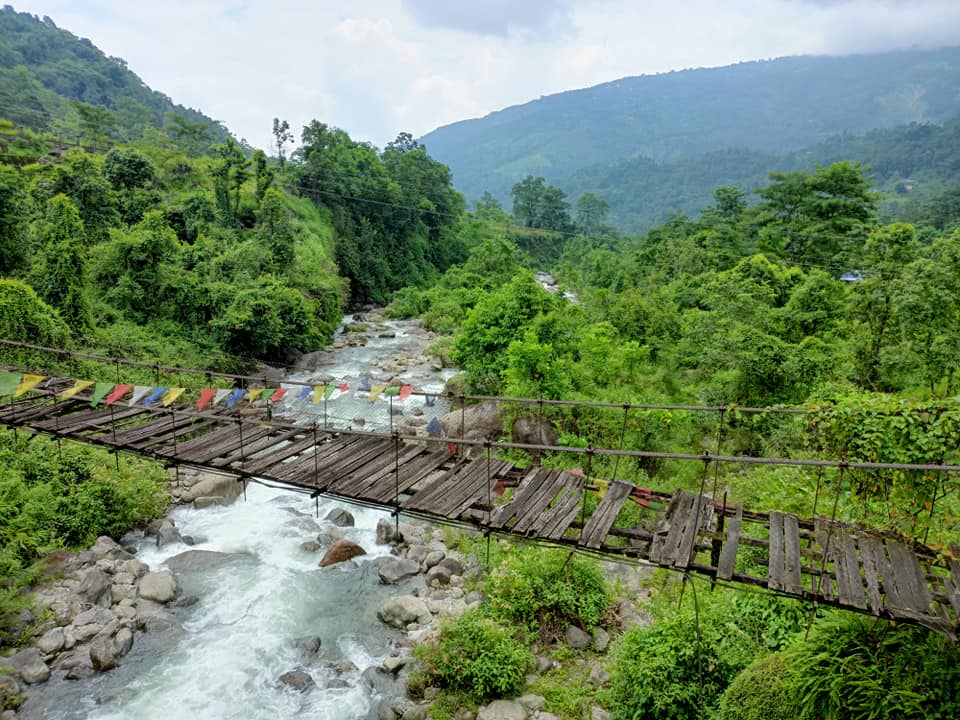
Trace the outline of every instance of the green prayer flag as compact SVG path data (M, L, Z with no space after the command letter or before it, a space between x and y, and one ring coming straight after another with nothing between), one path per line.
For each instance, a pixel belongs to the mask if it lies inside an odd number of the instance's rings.
M22 374L3 370L0 374L0 398L14 395L21 381L21 375Z
M103 383L99 382L95 384L90 403L91 407L94 407L105 399L106 396L114 389L115 385L114 383Z
M390 397L394 397L399 395L400 391L400 386L388 386L383 392L384 396Z
M329 399L337 389L334 385L330 385L325 388L324 393L324 399Z

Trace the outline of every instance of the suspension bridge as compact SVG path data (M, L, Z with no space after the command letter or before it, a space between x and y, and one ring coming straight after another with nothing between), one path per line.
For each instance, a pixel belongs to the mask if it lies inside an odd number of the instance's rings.
M232 474L241 482L253 480L295 488L319 498L320 494L439 522L467 524L486 532L513 535L705 577L715 583L746 585L813 603L919 624L956 639L960 612L960 547L944 554L893 532L874 530L823 516L805 517L780 511L758 512L700 492L646 490L619 479L603 481L591 476L589 463L597 457L653 457L702 462L705 468L718 463L767 463L847 470L856 468L956 472L960 466L892 464L649 452L642 450L562 447L450 437L435 438L392 431L366 432L320 425L314 418L310 426L251 414L249 408L182 404L106 404L104 391L69 377L23 375L32 378L29 390L9 394L0 407L0 423L56 438L67 438L149 457L177 466L186 465ZM586 472L535 466L522 467L507 458L512 450L581 453Z

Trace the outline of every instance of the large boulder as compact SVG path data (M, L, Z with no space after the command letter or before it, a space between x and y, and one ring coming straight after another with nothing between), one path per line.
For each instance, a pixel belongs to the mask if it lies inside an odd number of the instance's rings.
M105 558L113 560L126 560L130 559L134 556L125 550L118 543L108 536L100 536L96 541L89 551L97 559Z
M44 661L40 651L36 648L28 648L18 652L8 659L3 660L3 664L11 666L18 677L26 684L42 683L50 678L50 669Z
M117 666L120 654L114 640L110 635L103 634L96 637L91 643L89 649L90 660L93 668L100 673Z
M591 635L574 625L569 625L564 634L565 639L568 645L573 648L579 650L587 649L591 644L593 639Z
M494 440L499 437L501 429L500 407L498 402L494 400L487 400L475 405L469 406L461 410L452 411L440 417L441 428L445 437L475 440Z
M157 572L147 572L140 581L139 592L140 597L160 603L167 603L173 600L176 596L177 588L177 584L173 574L169 571L161 571Z
M63 647L65 642L64 629L61 627L55 627L48 631L37 641L36 646L45 656L50 656L60 651Z
M404 628L409 624L415 622L423 624L429 622L432 616L426 604L422 599L408 595L388 598L378 608L377 615L385 624L398 628Z
M306 692L315 687L316 683L310 674L300 668L283 673L279 678L280 682L302 693Z
M516 419L512 427L511 438L513 443L536 445L555 445L559 439L559 434L549 420L537 415L526 415Z
M333 544L321 560L319 564L320 567L326 567L366 554L366 551L360 546L348 540L339 540Z
M396 539L396 532L394 523L391 522L385 518L380 518L377 523L376 530L376 540L377 544L389 544Z
M94 567L85 571L82 577L77 593L86 603L93 604L100 604L99 602L105 595L111 584L111 580L105 572L98 567ZM109 598L107 598L105 605L111 604Z
M167 559L164 564L173 572L178 574L186 572L207 571L234 562L250 561L254 559L253 556L243 553L227 553L214 551L194 549L185 551Z
M477 720L525 720L527 716L526 710L519 702L508 700L496 700L488 705L479 709Z
M412 560L393 556L384 556L376 558L374 562L378 570L379 577L382 584L395 584L409 577L416 575L420 569L420 564Z
M329 522L338 527L354 527L355 523L354 516L346 510L341 508L336 508L327 513L324 520Z
M188 502L201 497L207 498L216 497L222 498L226 504L231 503L243 494L243 483L233 476L215 473L203 472L198 474L196 483L183 495L183 501Z

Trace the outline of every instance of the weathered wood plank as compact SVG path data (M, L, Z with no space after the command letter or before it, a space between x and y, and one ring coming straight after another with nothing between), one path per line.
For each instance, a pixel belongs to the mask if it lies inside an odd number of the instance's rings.
M535 466L529 469L518 485L510 499L492 512L490 519L490 525L494 527L506 527L512 519L517 516L517 512L527 501L530 496L537 491L542 480L547 474L547 469Z
M786 514L783 520L784 542L784 558L785 564L783 586L784 591L796 595L802 595L802 581L800 555L799 519L793 514Z
M904 544L892 539L887 539L886 545L890 558L890 562L900 596L901 606L922 614L929 614L932 600L927 582L914 552Z
M947 557L946 562L951 575L944 580L945 590L949 601L956 615L960 618L960 564L955 559Z
M570 475L565 493L552 509L549 519L540 526L540 535L546 539L557 540L563 537L573 521L581 511L582 501L584 490L585 479Z
M856 550L856 542L854 537L850 532L844 531L839 534L839 551L835 562L839 600L843 604L861 609L867 609L864 592Z
M697 541L701 531L707 527L712 519L714 508L713 499L697 494L694 498L692 508L685 523L674 563L676 567L687 568L696 554Z
M418 457L412 462L401 467L399 490L401 494L405 493L424 479L439 469L450 460L450 453L445 449L433 449ZM376 486L370 488L367 492L370 497L379 501L393 500L396 494L395 481L387 474L377 482Z
M608 486L607 491L581 532L582 544L592 548L599 548L606 538L609 531L615 522L620 511L632 492L635 485L619 480L615 480Z
M278 448L265 457L253 460L245 464L244 471L254 475L274 467L279 467L286 461L306 451L315 445L326 444L327 435L320 433L315 438L312 430L305 430L305 436L281 448Z
M717 568L717 578L723 580L731 580L733 575L738 548L743 516L743 506L738 503L735 507L734 515L729 520L726 531L726 538L723 545Z
M348 492L360 498L366 497L366 489L373 486L383 477L388 475L396 480L395 476L397 467L402 467L425 452L424 448L417 446L401 446L398 456L391 453L384 453L373 461L359 469L342 476L328 486L329 491L341 494Z
M836 571L835 561L837 553L836 546L838 542L839 530L825 523L818 518L815 522L815 534L816 542L820 549L820 574L818 584L818 588L826 600L831 601L837 596L834 588ZM834 566L834 572L829 568L832 562Z
M241 459L241 456L249 458L259 453L263 452L284 442L288 441L302 433L301 429L284 430L277 428L275 433L271 433L264 437L249 444L249 446L245 443L243 451L237 450L221 458L216 459L211 463L216 467L228 467L233 463Z
M779 591L784 590L784 552L783 513L774 511L769 514L768 567L768 589Z
M525 534L532 530L541 519L543 514L551 505L557 497L564 489L563 471L552 470L538 490L522 507L518 509L516 521L513 526L513 531Z
M861 534L858 539L862 564L867 587L867 592L871 610L874 614L878 615L884 610L880 591L880 577L882 573L881 567L886 568L885 557L881 562L880 557L885 553L881 540L871 535Z
M196 450L186 455L182 454L178 446L177 453L177 458L200 464L210 464L219 457L238 451L245 457L249 446L253 443L272 432L273 428L261 426L255 423L244 423L242 432L238 431L232 436L217 443L200 450ZM165 454L170 455L169 451Z
M679 547L688 518L692 511L695 495L677 490L667 510L667 516L670 521L670 526L659 549L657 562L664 564L675 564Z

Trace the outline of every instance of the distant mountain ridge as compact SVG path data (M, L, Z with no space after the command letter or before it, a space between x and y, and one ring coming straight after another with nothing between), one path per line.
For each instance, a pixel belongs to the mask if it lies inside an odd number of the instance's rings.
M731 149L779 155L811 146L842 133L859 133L913 123L943 123L960 113L960 46L934 50L913 50L841 57L802 56L750 62L718 68L688 70L626 78L588 88L551 95L477 119L463 121L439 128L421 138L432 156L451 167L456 186L471 200L488 191L507 201L511 185L531 173L563 186L569 177L584 169L641 158L668 162Z
M0 9L0 116L19 125L71 136L90 130L91 121L100 123L102 134L115 140L128 141L138 139L148 127L160 129L170 125L172 115L182 119L184 128L195 135L205 131L207 143L225 138L229 131L201 112L175 103L167 96L150 88L119 58L108 57L89 41L60 28L48 17L41 19L29 13L19 13L8 5ZM75 102L107 110L108 114L88 113L86 118L80 118Z

